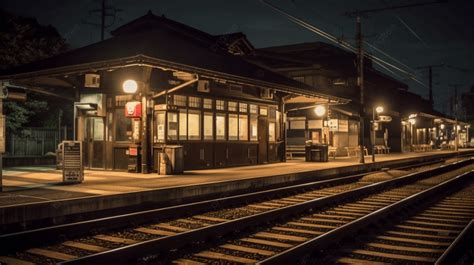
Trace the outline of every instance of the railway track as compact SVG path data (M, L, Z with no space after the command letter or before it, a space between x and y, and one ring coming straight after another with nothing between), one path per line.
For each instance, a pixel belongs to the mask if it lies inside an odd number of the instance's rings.
M331 251L318 258L318 262L325 264L355 264L380 262L384 263L405 263L450 264L454 263L440 258L460 233L474 218L474 181L471 180L465 187L450 194L440 194L400 215L396 220L392 220L387 224L368 234L362 233L357 234L357 240L352 240L338 245L338 251Z
M309 252L327 247L335 243L338 239L349 235L361 227L365 227L376 221L376 217L381 214L385 215L397 209L402 205L407 203L405 198L411 198L408 203L413 203L415 197L424 198L429 194L442 190L470 177L474 176L471 170L467 173L461 169L457 171L422 179L410 184L391 188L370 194L364 194L316 211L308 212L267 225L263 225L256 229L242 233L224 240L220 240L209 247L209 243L193 246L191 253L185 250L177 254L178 258L167 260L163 263L186 264L227 264L243 263L276 264L290 264L296 262L298 258ZM162 263L165 256L158 257L153 260L148 261L144 263Z
M0 236L1 251L0 262L21 264L36 263L46 264L60 262L74 264L108 262L120 263L133 262L138 258L161 251L173 250L195 241L205 240L217 235L224 235L237 227L243 228L313 208L324 206L334 201L350 198L354 190L358 194L379 189L384 185L393 185L426 177L432 174L439 174L464 167L472 163L467 159L463 161L417 172L396 179L384 180L373 178L364 180L364 175L359 175L283 188L186 205L99 219L79 223L46 228ZM127 228L111 232L107 231L123 227ZM87 231L90 235L82 236ZM64 238L66 234L72 239Z

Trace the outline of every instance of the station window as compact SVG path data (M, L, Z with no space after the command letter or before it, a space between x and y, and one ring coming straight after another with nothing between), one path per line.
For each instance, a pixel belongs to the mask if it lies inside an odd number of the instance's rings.
M216 109L219 110L226 110L225 107L225 101L223 100L216 100Z
M239 112L243 113L247 113L248 104L244 103L240 103L239 106Z
M205 98L204 100L203 98L203 107L206 109L212 109L213 107L213 101L214 100Z
M275 122L269 122L269 140L270 142L274 142L276 141L276 137L275 130L276 129Z
M235 102L229 101L228 104L228 110L231 111L236 112L237 110L237 102Z
M209 112L205 112L204 115L204 140L213 140L213 119L213 113Z
M250 121L250 140L253 141L257 141L258 139L258 120L256 116L251 116Z
M154 142L163 142L165 139L165 113L163 112L158 112L156 115L157 132L156 133L156 141Z
M229 123L228 121L229 127L228 125L229 131L229 140L238 140L238 115L236 114L229 114Z
M216 140L226 140L226 115L223 113L216 113Z
M197 97L189 97L189 107L198 108L202 107L201 106L201 98Z
M179 139L182 140L187 140L187 116L186 109L180 109L179 112Z
M200 116L201 118L201 113L197 111L189 111L188 116L188 139L191 140L201 140L201 121Z
M265 116L269 115L268 114L268 108L263 106L260 106L260 115Z
M167 137L168 140L177 140L178 132L178 114L173 112L168 112L168 116Z
M248 141L248 116L246 115L239 115L239 140L244 141Z
M130 118L126 118L125 115L124 110L121 108L117 109L115 109L115 141L130 141L131 139L132 126Z
M250 107L250 113L253 114L258 114L258 106L253 104L251 104Z
M187 98L186 96L178 95L174 95L173 98L173 104L176 106L184 106L188 105L186 103L186 98Z

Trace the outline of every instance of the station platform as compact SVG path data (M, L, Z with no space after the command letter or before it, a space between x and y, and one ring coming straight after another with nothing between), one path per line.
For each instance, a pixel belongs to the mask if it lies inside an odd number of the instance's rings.
M287 160L287 162L250 166L216 169L186 171L181 175L159 175L155 173L147 174L107 171L86 170L84 183L69 185L61 184L62 172L51 167L29 167L7 168L3 170L3 178L4 192L0 193L0 226L17 223L25 224L32 221L49 219L53 224L67 220L66 216L82 214L84 218L92 218L90 214L116 210L135 206L137 210L146 208L146 206L163 206L186 202L202 198L209 198L260 190L267 187L276 187L311 180L320 180L345 175L367 172L378 169L459 156L474 155L474 149L460 149L457 153L453 151L437 151L418 153L404 153L377 155L375 165L371 161L371 156L365 156L366 164L359 164L359 157L330 159L329 162L306 162L302 159Z

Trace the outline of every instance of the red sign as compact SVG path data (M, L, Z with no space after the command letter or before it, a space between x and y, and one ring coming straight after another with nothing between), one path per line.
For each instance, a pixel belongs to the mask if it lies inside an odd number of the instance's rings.
M129 150L129 155L132 156L137 156L138 154L138 148L136 147L130 147Z
M131 118L140 118L142 114L141 102L137 101L133 101L131 102L127 102L125 106L125 116Z

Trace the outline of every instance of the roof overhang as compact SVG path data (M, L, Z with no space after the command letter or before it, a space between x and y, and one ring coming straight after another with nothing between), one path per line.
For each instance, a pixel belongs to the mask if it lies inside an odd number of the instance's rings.
M102 70L111 70L136 66L144 66L148 67L174 71L184 71L198 74L201 78L206 77L218 80L224 80L241 84L254 85L270 88L285 93L294 95L305 96L311 98L317 98L340 104L348 103L350 100L343 98L333 96L306 89L252 78L229 74L179 63L147 56L139 53L138 55L116 59L105 60L81 64L71 65L44 69L31 72L27 72L9 75L0 76L0 80L11 80L28 79L46 76L61 76L94 72Z
M469 125L469 123L468 123L450 118L442 116L436 115L431 114L422 112L417 112L419 113L414 113L409 115L409 117L404 117L404 120L408 120L410 118L422 117L432 119L436 123L445 123L463 125Z

